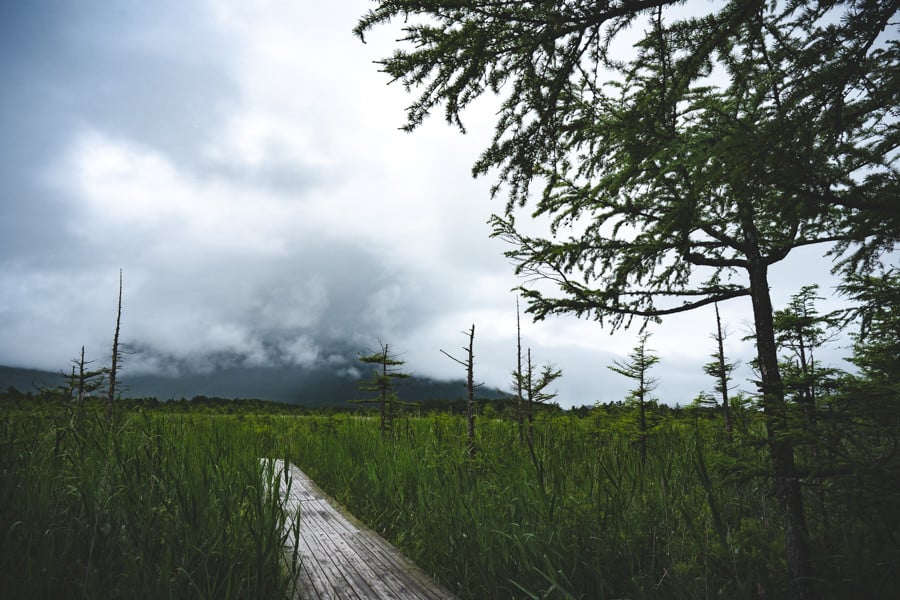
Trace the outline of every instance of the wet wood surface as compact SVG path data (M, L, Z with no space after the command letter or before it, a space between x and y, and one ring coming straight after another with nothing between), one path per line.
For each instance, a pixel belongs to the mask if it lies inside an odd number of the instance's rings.
M291 596L296 599L311 600L363 600L367 599L428 600L456 600L455 596L439 585L397 549L334 503L295 465L276 459L275 470L281 477L280 489L287 514L285 552L290 557L296 550L300 563L296 588ZM299 528L294 520L299 514Z

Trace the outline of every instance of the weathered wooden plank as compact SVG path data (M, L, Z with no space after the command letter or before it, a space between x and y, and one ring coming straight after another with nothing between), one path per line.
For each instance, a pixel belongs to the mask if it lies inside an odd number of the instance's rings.
M307 476L294 465L275 459L274 468L282 477L281 493L289 520L286 526L286 553L292 553L296 541L300 565L297 582L296 596L305 599L326 600L456 600L455 596L440 586L394 547L331 501ZM299 514L299 539L295 540L292 525L293 515Z
M339 513L335 514L334 508L322 499L305 500L301 508L301 523L305 520L309 521L301 535L307 534L307 542L316 544L312 552L326 577L337 597L343 596L343 592L363 598L407 598L430 597L428 593L429 586L419 589L405 578L396 576L397 565L383 559L389 555L389 548L383 548L378 552L354 542L369 542L370 536L360 535L360 531ZM331 563L321 558L324 553L333 559Z
M319 506L313 516L324 518L319 527L333 536L344 539L346 543L342 543L342 551L346 553L355 553L367 577L382 581L387 588L386 593L403 598L408 597L416 592L408 588L411 577L416 579L425 589L418 592L427 594L431 589L430 581L421 581L417 579L418 569L411 570L408 577L397 577L395 566L389 558L391 553L397 553L396 549L388 545L380 536L368 535L355 524L351 523L349 519L331 519L328 511L332 508L326 505L324 512ZM438 599L441 595L427 595L426 597Z
M337 550L335 555L343 558L339 569L344 577L362 597L393 598L411 598L428 597L428 586L420 586L410 582L410 578L396 575L397 566L395 561L385 560L393 549L387 547L373 548L364 544L369 541L371 536L366 535L343 518L334 518L332 507L322 502L315 506L307 504L305 515L311 518L310 526L319 542L319 551L327 551L329 544Z

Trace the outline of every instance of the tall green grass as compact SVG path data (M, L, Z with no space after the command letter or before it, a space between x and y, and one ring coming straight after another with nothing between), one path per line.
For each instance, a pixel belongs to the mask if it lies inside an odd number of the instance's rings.
M395 440L385 443L368 419L332 417L292 419L282 425L288 452L309 475L358 516L397 543L438 578L466 598L554 597L629 598L755 597L758 583L777 593L779 587L767 578L765 563L779 559L767 552L735 562L729 540L744 517L773 514L770 500L763 494L726 496L705 463L703 444L691 431L672 430L657 434L654 443L665 448L665 453L652 453L643 467L630 439L613 435L595 436L589 421L562 417L540 421L535 431L535 456L519 445L516 429L506 421L480 421L480 453L476 462L466 459L463 420L443 414L399 424Z
M287 485L261 457L280 458L296 463L324 489L464 599L509 598L781 598L789 595L779 512L770 481L762 425L751 410L741 415L733 444L725 440L720 424L705 418L658 416L648 436L648 459L642 464L627 415L596 411L591 418L540 415L535 424L533 449L522 446L514 423L484 417L478 421L480 450L475 460L467 457L465 419L444 414L398 419L388 440L380 435L377 419L357 415L187 414L138 411L122 414L111 428L98 407L73 420L56 404L21 409L0 406L0 598L280 598L290 591L292 563L282 550L293 518L281 511L278 486ZM807 513L822 598L888 597L900 582L898 460L889 451L896 439L875 427L853 430L855 438L833 427L840 460L831 472L811 471L800 454L801 469L806 469ZM866 451L879 458L864 469Z
M290 585L290 565L286 565L283 550L285 516L279 504L278 479L270 470L261 477L259 439L245 422L220 416L164 415L141 412L129 413L110 426L97 406L71 421L59 417L61 406L52 404L25 411L3 410L0 419L0 598L282 598Z
M466 457L464 420L441 414L395 423L394 439L382 440L372 418L333 416L274 419L268 426L284 453L349 510L383 534L463 598L777 598L789 596L780 515L766 472L765 451L747 430L739 454L725 440L719 424L703 419L662 419L650 435L648 459L643 466L632 435L613 424L565 416L541 419L536 423L534 453L520 446L514 424L489 418L479 420L480 453L474 462ZM873 563L837 552L827 544L811 495L809 504L823 597L880 597L898 581ZM847 547L856 547L875 532L872 519L837 503L841 496L834 494L830 509L843 520L833 533L853 531ZM888 542L879 548L890 553L892 546Z

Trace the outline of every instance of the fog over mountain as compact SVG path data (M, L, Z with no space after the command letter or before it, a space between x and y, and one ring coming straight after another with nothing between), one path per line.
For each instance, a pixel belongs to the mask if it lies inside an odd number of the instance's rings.
M0 364L59 371L85 346L89 360L106 361L114 324L119 268L124 272L123 341L128 345L124 378L150 374L209 379L209 394L229 395L212 375L230 369L287 373L319 369L350 378L361 368L355 358L383 341L395 348L417 375L444 381L463 377L462 369L439 352L461 352L464 330L475 323L476 377L490 386L507 388L515 362L515 277L485 221L503 205L489 199L490 179L472 180L470 167L491 137L494 109L487 98L472 109L464 136L435 119L411 136L398 130L411 99L372 63L391 52L398 31L378 31L363 45L350 30L369 5L363 0L335 2L61 2L41 0L0 5L0 69L5 87L0 99L0 191L0 223ZM551 361L563 370L558 401L567 406L623 399L630 383L605 368L636 345L636 330L610 335L595 322L558 318L536 324L523 319L524 342L540 363ZM711 308L651 326L651 346L660 356L657 397L670 404L685 403L714 385L701 369L713 349ZM798 252L795 258L772 269L773 295L781 307L803 285L819 282L830 296L828 264L815 252ZM753 349L741 340L750 317L750 300L740 299L721 307L732 334L726 349L732 359L748 362ZM746 367L739 373L741 388L752 389ZM836 346L829 357L837 360L847 352Z

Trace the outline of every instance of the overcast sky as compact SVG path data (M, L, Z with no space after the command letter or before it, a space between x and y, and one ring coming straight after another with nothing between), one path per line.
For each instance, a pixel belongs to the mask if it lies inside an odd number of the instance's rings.
M399 351L415 374L439 378L462 377L461 369L438 350L461 354L462 331L475 323L476 378L506 388L515 359L515 280L501 241L489 239L488 216L502 209L502 200L489 200L490 180L473 180L469 169L492 132L492 101L481 102L469 115L467 136L445 125L438 115L412 135L398 131L411 98L372 63L390 52L397 31L376 30L363 45L350 31L369 3L364 0L99 2L0 2L0 192L0 364L63 370L84 343L89 358L105 361L114 325L118 270L124 271L123 339L132 350L125 363L129 372L208 370L233 364L321 366L346 371L354 366L355 354L384 341ZM523 321L524 341L540 364L550 360L563 370L558 399L567 406L623 399L629 383L605 367L634 347L637 331L610 334L593 321L558 318L537 324ZM687 402L714 384L700 369L712 351L712 307L653 326L650 345L660 356L658 397L671 404ZM773 270L773 297L779 307L803 285L820 281L828 294L828 264L809 251ZM740 339L749 331L750 300L738 298L721 308L732 335L726 349L733 358L748 360L753 349Z

